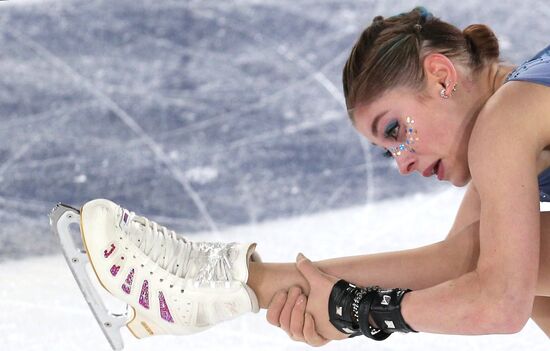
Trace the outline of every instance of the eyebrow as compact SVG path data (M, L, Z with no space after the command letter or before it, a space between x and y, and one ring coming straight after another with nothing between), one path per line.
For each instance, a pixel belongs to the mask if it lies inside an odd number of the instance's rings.
M371 132L373 136L378 137L378 126L379 120L389 111L387 110L384 111L380 113L375 117L371 126Z

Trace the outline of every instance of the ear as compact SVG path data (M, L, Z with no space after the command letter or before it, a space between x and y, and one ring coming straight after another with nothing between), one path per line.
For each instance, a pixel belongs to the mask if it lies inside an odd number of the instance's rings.
M427 88L430 95L433 93L439 95L441 89L445 89L448 96L459 79L455 66L451 60L444 55L437 53L433 53L426 56L423 62L423 66L427 81Z

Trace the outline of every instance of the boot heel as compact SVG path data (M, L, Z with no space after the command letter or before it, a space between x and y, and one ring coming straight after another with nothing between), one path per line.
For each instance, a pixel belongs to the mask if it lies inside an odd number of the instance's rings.
M135 309L132 308L133 314L133 318L128 322L126 326L130 331L136 338L140 339L155 335L160 334L160 330L155 325L136 313Z

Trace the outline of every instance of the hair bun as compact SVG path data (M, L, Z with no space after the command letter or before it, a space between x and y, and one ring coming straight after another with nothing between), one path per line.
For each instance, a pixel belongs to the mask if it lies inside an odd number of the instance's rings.
M485 25L481 24L471 24L463 30L463 34L466 41L467 47L472 59L473 63L478 66L488 61L492 61L498 59L499 55L499 47L498 40L493 31Z

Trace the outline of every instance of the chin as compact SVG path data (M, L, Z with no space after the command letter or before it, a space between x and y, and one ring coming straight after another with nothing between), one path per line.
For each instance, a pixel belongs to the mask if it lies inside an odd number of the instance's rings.
M460 175L460 177L456 177L449 180L449 182L455 186L459 187L463 187L469 184L469 183L471 179L469 172L467 175Z
M462 180L458 181L451 181L451 184L457 187L462 187L466 186L469 182L468 180Z

